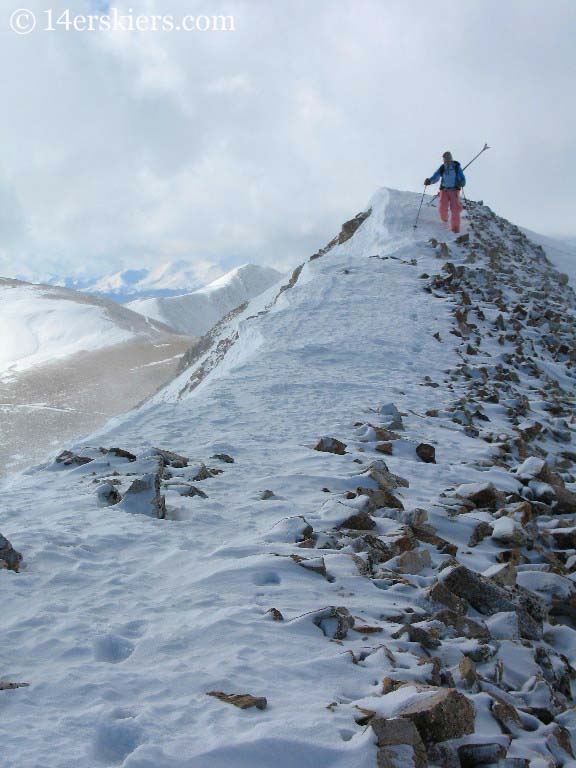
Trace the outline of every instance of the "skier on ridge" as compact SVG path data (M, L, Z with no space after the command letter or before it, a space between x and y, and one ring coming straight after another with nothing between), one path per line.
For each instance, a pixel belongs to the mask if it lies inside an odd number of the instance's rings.
M453 233L459 233L460 229L460 214L462 207L459 197L460 190L465 186L466 180L459 162L453 160L451 152L447 151L443 153L443 163L431 177L425 179L424 184L426 186L434 184L441 178L439 210L440 217L444 222L448 222L448 209L451 208L451 228Z

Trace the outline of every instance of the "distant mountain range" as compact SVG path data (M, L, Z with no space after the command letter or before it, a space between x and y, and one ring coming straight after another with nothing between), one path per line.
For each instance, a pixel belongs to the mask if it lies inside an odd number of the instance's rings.
M87 278L77 277L63 277L55 275L44 276L32 282L40 282L44 284L60 286L88 293L93 293L120 303L146 297L163 297L181 295L195 290L206 284L206 278L212 278L219 273L216 269L209 270L207 275L204 264L201 269L193 262L185 260L164 262L155 268L127 269L101 276ZM23 278L30 282L29 276Z

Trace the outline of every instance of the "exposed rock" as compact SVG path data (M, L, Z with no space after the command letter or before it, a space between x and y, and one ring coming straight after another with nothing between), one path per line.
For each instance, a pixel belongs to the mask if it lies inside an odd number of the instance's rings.
M271 618L275 621L284 621L284 617L282 613L277 608L273 607L267 610L266 613L271 615Z
M267 706L267 701L266 697L256 697L250 694L229 694L219 691L210 691L206 694L222 701L233 705L241 709L248 709L254 707L260 710L265 710Z
M315 447L314 450L322 452L328 452L340 455L344 455L346 452L346 444L332 437L322 437Z
M374 535L368 534L357 538L353 542L354 549L358 552L367 552L370 569L378 564L386 562L401 552L394 542L386 542Z
M23 558L22 554L14 549L9 541L0 533L0 567L9 570L18 571Z
M410 523L410 527L416 539L422 542L434 545L438 550L444 554L454 555L457 553L458 549L457 545L450 542L437 535L433 526L425 523Z
M519 737L525 729L519 714L513 706L501 698L492 701L491 708L491 713L502 729L503 733L511 735L514 737Z
M566 657L550 649L546 649L543 647L537 647L535 651L535 661L541 668L544 678L558 694L564 696L567 700L571 700L571 680L576 677L576 672L571 666Z
M392 490L401 487L409 487L409 483L406 479L391 473L383 460L379 459L372 463L365 472L366 475L376 482L380 490Z
M416 727L411 721L401 718L385 718L376 716L370 720L370 725L374 731L379 749L377 760L377 768L401 768L408 765L412 765L416 768L426 768L427 764L426 750L424 744ZM403 746L407 747L407 751L397 750L393 747ZM412 760L411 764L406 761L406 757Z
M374 430L376 437L377 441L389 442L401 439L401 435L383 427L371 425Z
M301 542L313 536L313 528L307 520L301 515L284 518L277 522L266 535L266 540L279 541L283 541L293 543Z
M492 526L488 522L484 521L480 521L475 527L469 539L468 543L468 547L474 547L483 541L486 537L491 536L492 532Z
M511 587L516 584L517 570L512 562L507 562L509 563L496 564L488 568L482 575L492 581L496 584L503 587Z
M574 753L571 744L570 732L564 727L554 723L550 728L550 732L545 741L547 747L560 765L565 765L570 760L574 759Z
M203 480L212 478L214 475L212 471L208 469L204 463L201 463L200 468L194 477L192 478L194 482L199 482Z
M509 517L503 516L496 520L494 524L491 537L494 541L503 546L521 546L525 544L527 539L526 533L516 521Z
M351 238L364 221L372 214L372 207L367 210L358 214L352 219L345 222L342 226L342 228L337 240L338 244L342 244Z
M372 530L377 526L374 521L366 511L362 511L349 517L336 527L339 529L344 529L363 530L367 531Z
M202 490L192 485L187 485L185 486L181 486L176 488L181 496L188 497L193 497L198 496L205 499L209 496Z
M434 446L424 443L420 443L416 448L416 453L421 460L426 463L436 463L435 452Z
M463 614L466 609L466 601L450 590L448 588L442 581L438 581L427 590L427 597L434 603L443 605L452 611L458 614Z
M553 472L545 460L534 456L531 456L522 463L517 469L516 473L521 481L527 484L533 489L539 487L534 485L533 481L534 479L549 487L556 502L554 509L557 514L571 514L576 513L576 495L567 489L563 480L556 472Z
M131 462L135 462L137 459L136 455L124 449L116 447L110 448L100 448L100 451L105 454L110 454L119 458L124 458Z
M65 466L80 466L84 465L93 461L93 458L85 456L81 456L73 453L71 451L65 450L56 457L55 462L59 464L63 464Z
M461 737L474 732L475 714L474 703L463 694L453 689L448 689L423 686L413 686L419 691L430 691L430 696L420 697L408 704L400 707L396 715L410 720L414 723L422 738L426 742L440 742Z
M402 510L404 510L404 506L401 500L388 489L374 490L376 489L368 488L358 487L357 491L359 495L363 495L367 497L368 501L368 512L374 512L379 509L386 508L392 508Z
M542 622L532 616L528 611L525 605L517 605L504 588L498 586L488 579L477 573L469 570L465 566L459 565L442 573L441 577L446 587L459 596L464 598L477 610L482 614L489 615L504 611L517 611L520 632L522 637L530 639L539 639L542 635Z
M366 625L355 625L353 629L357 633L365 635L376 634L383 632L383 628L381 627Z
M497 490L493 483L489 482L487 483L473 483L460 485L456 490L456 495L473 502L477 508L487 508L494 511L503 506L506 502L505 496L502 492Z
M500 761L506 756L506 749L503 745L496 743L484 743L480 744L469 744L458 746L458 754L460 761L461 768L476 768L476 766L489 765L500 765Z
M432 566L432 562L430 554L427 549L413 549L405 552L398 556L396 563L396 568L400 573L417 574L424 569Z
M130 513L149 515L160 519L164 519L166 514L165 497L160 493L160 473L146 473L142 477L134 479L121 501L114 508L120 508Z
M211 458L217 459L225 463L234 463L234 458L227 454L223 453L216 453L218 454L214 454Z
M165 465L175 468L183 468L188 466L188 458L179 455L171 451L158 448L153 448L149 455L161 457Z
M441 644L436 632L434 630L430 630L410 624L405 624L396 632L390 636L394 639L401 639L406 633L410 642L418 643L427 649L432 649L440 647Z
M272 490L266 489L261 494L260 499L263 500L268 500L276 497Z
M445 742L446 743L432 744L428 745L427 749L428 765L438 766L440 768L461 768L461 763L456 749L452 744Z
M375 446L375 450L380 453L387 455L393 455L393 442L382 442L384 443L379 443Z
M454 630L453 635L457 637L464 637L485 640L489 639L490 635L489 629L484 622L464 616L450 609L445 609L432 615L432 620L440 622Z
M467 656L463 656L460 660L458 666L461 679L468 688L472 688L477 682L476 664Z
M342 640L346 638L348 631L354 627L355 621L353 617L345 607L336 607L332 606L316 614L314 620L314 624L320 628L325 636L337 640Z
M576 527L565 528L559 527L560 528L550 529L547 531L553 541L553 546L562 550L569 550L576 549Z
M11 682L0 680L0 691L7 690L13 690L24 687L29 687L30 683L25 683Z
M323 557L308 558L304 558L296 554L293 554L289 557L302 567L315 573L319 574L325 578L328 578L325 562Z
M99 486L96 490L98 501L101 506L111 506L119 503L122 499L122 495L114 485L108 481Z

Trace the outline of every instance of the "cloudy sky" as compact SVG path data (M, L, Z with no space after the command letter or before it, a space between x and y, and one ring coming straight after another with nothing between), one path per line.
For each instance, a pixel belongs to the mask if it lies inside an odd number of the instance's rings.
M134 0L111 5L125 14L234 15L234 32L127 32L46 30L48 8L55 19L68 6L45 0L3 0L0 33L0 78L3 103L0 124L0 275L98 274L125 267L149 266L175 258L195 261L199 276L208 279L246 260L286 269L307 257L336 233L340 223L362 209L379 185L421 192L423 179L436 169L446 148L465 164L487 141L492 147L469 171L467 193L516 223L547 234L576 236L576 134L574 98L576 3L572 0L169 0ZM14 10L24 7L35 12L38 25L29 35L15 34L8 25ZM106 0L75 0L72 14L106 13Z

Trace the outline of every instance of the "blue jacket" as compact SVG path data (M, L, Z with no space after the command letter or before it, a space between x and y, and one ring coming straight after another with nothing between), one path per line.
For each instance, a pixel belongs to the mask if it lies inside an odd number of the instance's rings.
M466 179L459 163L452 161L447 170L444 164L441 165L435 173L431 176L429 180L431 184L435 184L438 180L442 178L440 189L451 189L464 187L466 183Z

